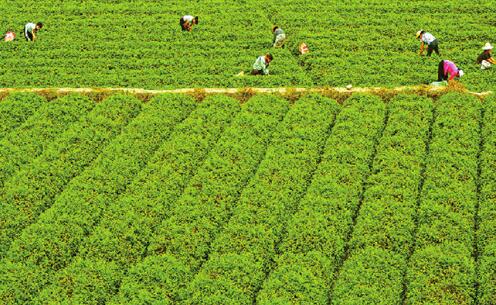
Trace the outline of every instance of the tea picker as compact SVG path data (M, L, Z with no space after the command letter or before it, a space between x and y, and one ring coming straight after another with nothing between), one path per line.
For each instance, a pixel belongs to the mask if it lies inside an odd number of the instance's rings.
M29 23L25 25L24 30L24 34L27 41L35 41L37 32L43 28L43 23L39 22L37 24L33 23Z
M12 41L16 38L16 34L12 31L10 30L6 32L4 36L4 41L7 42Z
M481 65L481 70L484 70L489 68L494 64L496 64L496 61L492 56L491 54L493 47L489 42L485 44L486 45L482 48L484 52L480 54L477 59L477 63Z
M274 36L273 39L273 47L275 48L279 48L283 47L286 40L286 36L284 32L280 27L276 26L274 26L272 30Z
M186 15L182 17L181 16L179 23L183 31L191 31L193 26L193 25L197 25L199 22L199 17L197 16L194 17L190 15Z
M440 56L439 48L438 46L439 44L437 39L430 33L426 32L423 30L419 30L416 34L416 38L420 40L421 44L419 53L422 57L425 47L426 44L427 46L427 56L430 57L433 51L438 55Z
M253 65L253 69L251 73L253 75L267 75L269 74L269 70L268 68L270 63L273 59L272 55L268 53L264 56L259 56Z
M456 78L461 78L464 74L463 70L459 69L452 61L446 60L442 60L439 62L438 69L438 77L437 82L434 82L431 84L437 86L442 85L447 83L443 81L449 80L450 81Z

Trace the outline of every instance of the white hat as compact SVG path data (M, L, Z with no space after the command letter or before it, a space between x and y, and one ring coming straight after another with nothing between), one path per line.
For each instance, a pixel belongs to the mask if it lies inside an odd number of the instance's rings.
M488 41L482 49L485 51L488 50L492 50L493 48L493 47Z
M416 38L419 38L421 34L423 31L422 29L420 30L416 33Z
M458 73L458 74L460 78L463 77L464 73L464 71L463 70L459 70Z

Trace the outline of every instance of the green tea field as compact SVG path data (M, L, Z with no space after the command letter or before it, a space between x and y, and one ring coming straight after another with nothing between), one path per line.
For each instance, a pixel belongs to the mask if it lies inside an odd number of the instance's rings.
M486 42L496 43L496 2L474 0L421 1L225 0L165 1L1 0L0 33L16 32L15 41L0 41L0 305L364 305L495 305L496 295L496 67L483 70L476 60ZM453 60L466 74L443 87L427 85L436 80L440 60ZM441 55L421 56L415 33L422 28L438 37ZM273 54L269 75L250 75L256 58L267 53ZM279 24L288 38L283 48L272 47L272 27ZM34 41L24 40L23 26L29 22L44 22ZM200 17L191 32L180 30L179 17L189 14ZM302 55L297 48L304 41L311 52Z
M496 99L493 95L482 102L469 94L449 93L435 100L417 95L398 95L386 103L374 95L355 94L342 103L311 93L294 102L272 95L257 95L243 103L222 95L209 96L200 103L185 95L159 95L145 103L131 96L115 95L97 103L81 95L69 95L50 101L34 94L19 93L10 95L0 102L0 299L6 304L495 304L496 287L496 131L492 125L496 117Z
M18 33L18 41L0 44L0 87L132 87L152 89L187 87L309 87L320 86L341 87L351 84L356 87L414 85L432 82L437 78L437 64L442 59L453 60L467 73L461 82L472 91L485 91L494 89L495 70L481 71L475 61L486 41L496 43L496 7L493 1L469 0L423 1L381 1L265 0L245 0L157 1L153 0L111 1L77 0L14 1L0 0L2 32L10 28ZM419 41L415 39L415 34L420 28L433 33L440 42L441 57L423 58L418 55ZM274 59L269 77L234 77L241 71L249 72L256 57L267 52L273 53ZM20 33L25 23L39 21L45 24L36 43L26 43ZM271 48L272 28L277 23L288 35L287 47L281 49ZM184 14L199 15L200 22L191 33L181 31L177 21ZM306 41L311 52L303 56L298 56L297 45Z

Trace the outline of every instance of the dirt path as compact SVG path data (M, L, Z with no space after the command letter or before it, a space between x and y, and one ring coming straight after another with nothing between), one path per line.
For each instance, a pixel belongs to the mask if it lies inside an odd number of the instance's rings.
M447 87L436 87L425 85L419 86L407 86L392 88L370 87L358 87L349 89L341 87L315 88L188 88L176 89L154 90L135 88L0 88L0 93L21 92L49 93L59 95L57 94L78 93L87 94L110 93L124 93L150 95L169 93L184 94L228 94L251 93L277 93L281 94L304 93L326 93L330 92L343 93L353 93L357 92L368 93L406 93L410 92L415 93L429 93L433 94L447 92L451 89ZM493 91L481 92L473 92L464 90L464 92L480 97L484 97L491 94Z

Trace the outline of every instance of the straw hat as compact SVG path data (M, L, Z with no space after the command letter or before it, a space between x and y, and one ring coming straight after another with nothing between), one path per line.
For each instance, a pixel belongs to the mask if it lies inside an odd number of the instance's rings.
M416 36L417 40L419 38L423 31L424 30L419 30L420 31L417 31Z
M492 50L493 48L493 47L488 41L482 49L485 51L488 50Z

